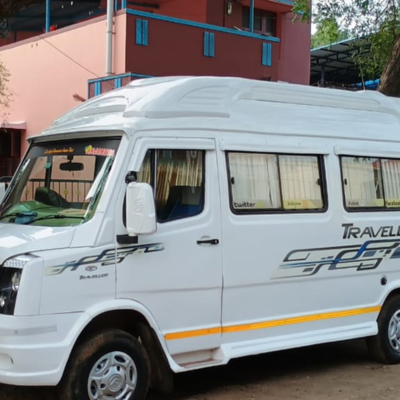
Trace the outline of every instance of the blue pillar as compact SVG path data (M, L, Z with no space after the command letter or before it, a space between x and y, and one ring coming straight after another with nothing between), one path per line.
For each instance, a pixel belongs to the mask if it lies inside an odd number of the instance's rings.
M50 30L50 0L46 0L46 23L45 30L47 34Z
M122 4L121 7L124 11L127 7L127 0L122 0Z
M249 23L250 32L254 33L254 0L250 0L250 25Z

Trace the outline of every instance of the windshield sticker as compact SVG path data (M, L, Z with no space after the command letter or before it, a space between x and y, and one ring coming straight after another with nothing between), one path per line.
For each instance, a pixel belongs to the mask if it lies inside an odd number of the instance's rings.
M114 157L115 155L115 151L114 149L100 148L96 148L90 145L85 147L85 154L90 155L95 155L109 157Z
M77 261L71 261L61 265L50 267L45 270L45 275L50 276L59 275L68 270L72 272L76 271L81 266L89 265L93 271L96 266L95 264L101 264L97 266L106 266L120 263L125 260L126 257L133 254L144 254L163 251L165 248L162 243L156 243L154 244L130 246L113 249L104 250L101 254L97 255L84 257Z
M74 151L75 150L71 147L67 148L57 149L56 148L50 149L46 149L44 153L46 155L63 154L73 153Z

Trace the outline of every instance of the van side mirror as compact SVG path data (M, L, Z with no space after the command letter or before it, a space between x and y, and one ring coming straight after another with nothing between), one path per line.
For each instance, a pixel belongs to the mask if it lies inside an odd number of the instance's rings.
M152 187L146 183L140 183L134 182L129 184L127 188L126 215L126 225L129 236L135 236L155 233L157 229L156 216L156 212L153 191Z

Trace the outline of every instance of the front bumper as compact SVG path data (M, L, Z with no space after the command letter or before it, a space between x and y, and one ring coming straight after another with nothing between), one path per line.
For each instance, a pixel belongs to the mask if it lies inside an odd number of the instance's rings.
M88 323L90 316L84 313L70 313L68 314L47 315L27 317L0 315L0 383L25 386L56 386L60 381L71 351L82 327Z

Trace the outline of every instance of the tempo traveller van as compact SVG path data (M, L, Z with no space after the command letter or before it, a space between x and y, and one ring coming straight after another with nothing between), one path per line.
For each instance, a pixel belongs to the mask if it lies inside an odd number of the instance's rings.
M234 358L315 344L365 337L374 359L386 363L400 363L400 101L372 92L348 92L235 78L187 77L142 79L86 102L54 122L52 127L30 141L30 146L0 203L0 380L1 384L59 386L64 400L145 399L148 389L171 390L173 374L223 364Z

